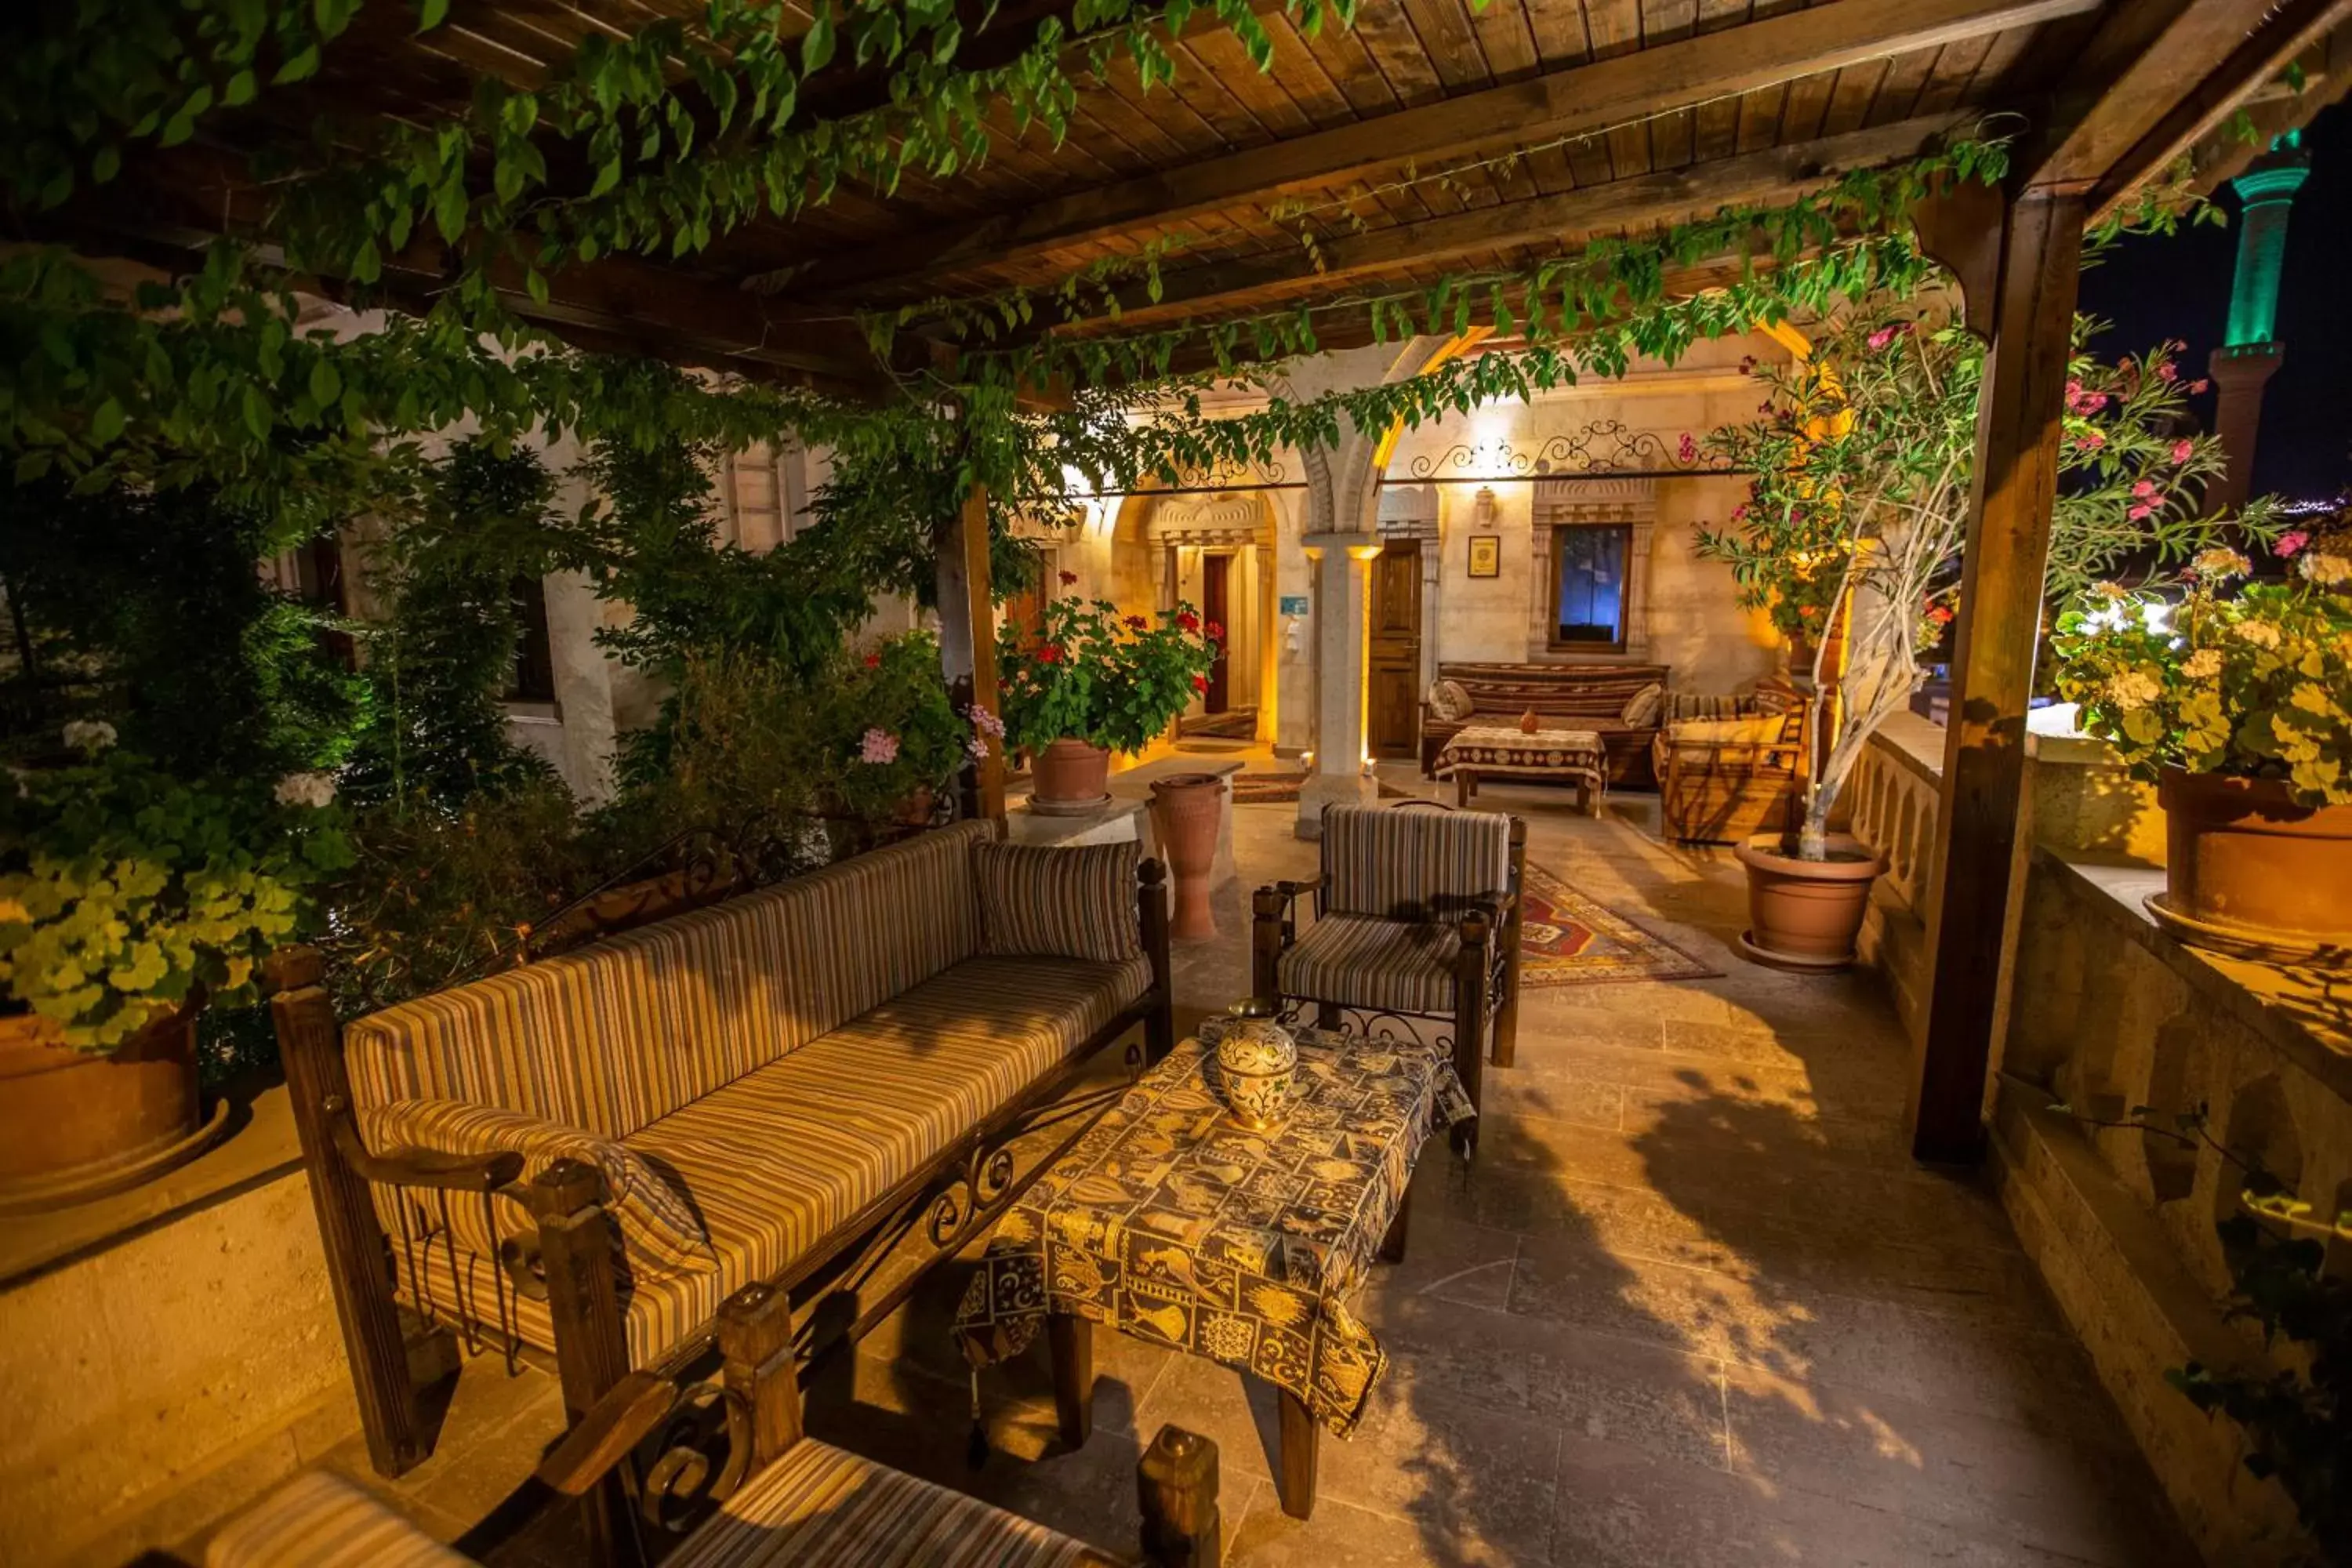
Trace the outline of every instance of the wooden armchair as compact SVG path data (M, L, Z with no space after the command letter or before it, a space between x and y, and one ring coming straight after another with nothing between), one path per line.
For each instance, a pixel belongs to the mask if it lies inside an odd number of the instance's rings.
M465 1568L552 1508L579 1507L594 1568L634 1568L659 1555L668 1568L919 1568L948 1560L1019 1568L1214 1568L1222 1551L1215 1444L1172 1426L1163 1426L1137 1466L1142 1522L1139 1556L1123 1559L952 1489L894 1470L803 1434L787 1296L757 1284L732 1296L719 1311L717 1397L723 1413L723 1452L714 1455L667 1437L696 1426L678 1418L699 1393L654 1371L635 1372L620 1381L545 1458L531 1479L452 1550L331 1473L310 1471L222 1529L206 1550L205 1568ZM678 1533L662 1516L678 1504L668 1487L693 1484L701 1495L684 1506L703 1516L662 1555L663 1537ZM621 1479L657 1436L667 1446L646 1465L634 1508ZM174 1560L150 1556L142 1568L157 1568Z
M1438 1042L1450 1046L1463 1087L1476 1106L1491 1029L1493 1063L1507 1068L1515 1058L1520 961L1526 824L1517 817L1415 801L1387 808L1334 805L1324 811L1320 878L1313 883L1285 881L1260 888L1254 896L1254 992L1284 1008L1312 1001L1319 1026L1339 1027L1352 1011L1358 1026L1376 1032L1384 1019L1430 1018L1452 1028ZM1317 920L1301 933L1296 903L1313 894ZM1467 1153L1477 1138L1475 1120L1455 1131L1456 1149Z
M1740 842L1753 835L1786 830L1801 797L1807 763L1805 706L1794 689L1769 682L1727 715L1670 721L1652 742L1664 837L1681 843Z

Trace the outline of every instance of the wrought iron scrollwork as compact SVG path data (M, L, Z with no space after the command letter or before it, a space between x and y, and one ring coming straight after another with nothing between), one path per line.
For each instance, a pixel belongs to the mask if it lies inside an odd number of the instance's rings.
M1505 439L1456 444L1441 453L1419 455L1408 467L1415 479L1498 478L1531 479L1591 475L1670 474L1733 471L1727 463L1708 456L1685 435L1671 438L1657 431L1634 428L1617 419L1595 420L1572 432L1549 437L1532 451L1524 451Z
M736 1491L748 1474L754 1447L752 1412L743 1398L711 1380L685 1388L667 1419L638 1451L652 1453L636 1492L639 1515L653 1530L674 1535L688 1532Z
M934 1248L947 1252L961 1246L1011 1185L1015 1166L1011 1148L1006 1143L991 1148L975 1145L958 1176L936 1194L927 1218L927 1235Z

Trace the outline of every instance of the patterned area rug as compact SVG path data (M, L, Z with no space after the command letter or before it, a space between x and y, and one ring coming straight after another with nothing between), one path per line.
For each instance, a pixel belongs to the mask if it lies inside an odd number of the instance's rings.
M1712 977L1721 973L1579 892L1539 866L1527 866L1521 980L1528 986L1551 986L1639 980L1667 981Z
M1242 774L1234 775L1232 782L1232 797L1235 805L1283 804L1297 802L1303 775L1290 774ZM1379 787L1381 799L1408 798L1413 793L1381 780Z

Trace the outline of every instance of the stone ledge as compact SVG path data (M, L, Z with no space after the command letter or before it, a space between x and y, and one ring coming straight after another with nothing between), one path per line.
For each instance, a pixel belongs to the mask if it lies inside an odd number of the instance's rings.
M2352 1004L2331 993L2319 977L2211 953L2188 946L2163 931L2147 912L2141 900L2165 886L2165 871L2140 865L2066 854L2038 845L2034 851L2036 868L2063 878L2087 908L2173 970L2200 997L2256 1033L2337 1096L2352 1100Z

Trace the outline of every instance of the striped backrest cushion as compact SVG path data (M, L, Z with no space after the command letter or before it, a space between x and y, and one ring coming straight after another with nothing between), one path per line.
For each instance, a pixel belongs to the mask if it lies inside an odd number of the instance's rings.
M1131 842L1064 847L981 842L972 848L973 877L980 900L982 951L991 955L1066 957L1121 963L1142 955L1136 880L1140 845Z
M1730 695L1711 695L1680 692L1668 692L1661 717L1665 724L1692 720L1717 720L1749 716L1759 710L1753 696Z
M1457 682L1470 697L1477 712L1517 715L1531 709L1540 715L1616 719L1632 698L1648 684L1664 683L1668 675L1664 666L1646 664L1625 665L1448 664L1440 665L1441 677Z
M355 1100L362 1109L406 1099L455 1100L492 1106L614 1137L625 1136L899 994L977 951L977 919L967 856L991 825L968 822L798 879L621 934L591 946L400 1005L349 1024L343 1033Z
M471 1568L470 1560L442 1545L425 1530L397 1514L331 1472L315 1469L300 1473L216 1531L206 1547L205 1568Z
M1420 921L1458 916L1467 900L1497 892L1508 884L1509 817L1501 813L1388 808L1334 805L1324 812L1321 862L1328 883L1328 907L1332 912Z

